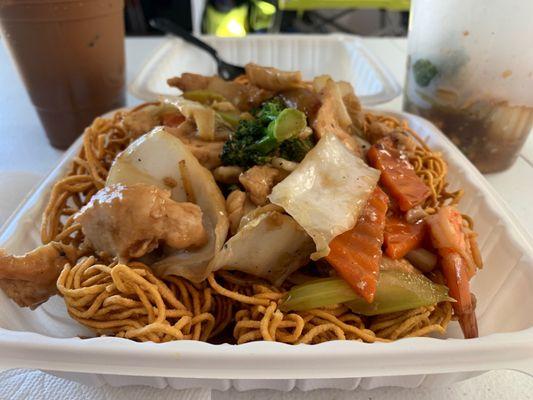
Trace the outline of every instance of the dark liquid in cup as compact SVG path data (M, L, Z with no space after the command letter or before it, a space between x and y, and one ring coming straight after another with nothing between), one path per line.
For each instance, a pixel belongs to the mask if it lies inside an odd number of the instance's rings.
M4 38L52 145L58 148L67 148L97 116L124 105L124 43L123 0L76 0L0 0L0 24Z
M473 99L467 103L459 104L455 101L442 101L437 90L420 87L410 72L412 67L408 59L408 72L403 106L404 110L421 116L433 122L469 159L482 173L489 173L502 171L512 166L518 157L519 153L533 126L533 107L510 105L506 102L494 100L487 95ZM411 97L414 92L418 92L418 98ZM423 102L419 99L423 96ZM451 91L448 86L447 92Z

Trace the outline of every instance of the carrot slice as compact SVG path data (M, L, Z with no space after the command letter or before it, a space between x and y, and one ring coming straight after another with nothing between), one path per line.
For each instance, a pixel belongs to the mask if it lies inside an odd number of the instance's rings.
M401 210L405 212L415 206L423 203L430 195L430 190L420 177L417 176L413 167L408 160L394 145L392 138L386 136L368 149L367 155L370 165L380 170L381 172L380 182L390 193L398 203Z
M386 219L384 234L384 242L386 255L393 259L398 259L403 257L410 251L420 246L424 238L426 230L425 228L426 224L422 221L412 224L397 216L391 216Z
M342 278L363 298L370 303L374 300L379 274L379 267L382 256L381 245L382 247L386 213L388 206L388 197L379 187L374 190L360 216L354 228L334 238L329 244L330 252L326 259Z

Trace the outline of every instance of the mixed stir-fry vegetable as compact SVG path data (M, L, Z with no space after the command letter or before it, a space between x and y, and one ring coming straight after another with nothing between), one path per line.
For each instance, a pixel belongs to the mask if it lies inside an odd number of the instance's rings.
M119 262L140 260L160 277L181 277L197 284L211 278L216 271L236 271L274 285L276 305L283 312L298 312L343 304L355 314L367 317L451 302L466 338L478 336L474 300L468 283L482 263L472 229L455 207L440 200L435 189L411 163L421 144L404 130L377 119L367 119L350 84L323 75L307 83L298 72L285 72L249 64L243 78L230 82L188 73L168 81L183 91L179 99L147 104L125 115L122 124L136 138L110 161L104 186L72 218L84 233L84 248ZM17 279L5 271L23 259L3 258L0 263L0 278ZM421 80L428 81L435 72L421 64Z
M305 114L293 108L287 108L279 98L263 103L250 119L241 120L236 130L225 143L221 155L221 160L224 165L233 165L243 167L248 167L265 164L271 161L273 157L277 156L290 161L300 162L308 151L312 148L314 144L311 138L312 130L305 130L307 126Z
M244 203L278 206L275 212L286 213L314 240L315 252L306 247L311 259L329 267L332 278L322 278L305 258L297 266L308 264L307 273L318 278L292 288L282 307L287 310L303 310L345 302L355 312L365 315L373 315L410 309L451 300L466 337L478 336L468 282L480 261L474 262L472 253L477 251L473 233L464 225L460 214L452 207L442 207L429 216L422 207L432 192L415 171L409 160L417 144L403 133L388 130L382 125L366 136L362 133L364 122L360 108L351 88L325 77L316 78L312 85L292 78L289 84L258 84L261 90L269 90L271 96L240 115L238 123L222 146L219 170L238 171L231 184L224 189L244 194ZM256 219L240 227L235 236L227 241L230 248L250 237L262 240L254 231L264 224ZM233 255L224 254L225 262L215 262L217 268L238 269L268 279L270 274L251 270ZM238 103L235 98L228 98L224 88L218 90L202 92L202 96L216 102ZM420 64L420 80L430 80L436 73L430 66ZM257 254L267 243L247 243L249 254ZM285 247L273 242L267 251L271 254L281 254ZM198 99L198 93L187 91L183 85L185 99ZM267 78L283 80L283 76L269 70ZM258 185L265 191L259 203L257 194ZM259 178L247 179L262 168ZM279 273L269 279L280 283ZM229 181L219 178L219 184L225 185ZM266 173L274 167L279 173ZM269 268L274 258L268 257ZM292 265L291 272L299 267Z

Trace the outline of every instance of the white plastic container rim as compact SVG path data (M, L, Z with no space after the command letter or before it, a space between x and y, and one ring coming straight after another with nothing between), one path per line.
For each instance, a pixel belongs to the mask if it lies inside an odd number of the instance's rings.
M267 379L278 383L280 387L295 379L316 380L317 384L312 388L333 387L328 379L376 377L372 387L402 385L400 376L414 376L422 380L428 375L456 373L453 380L459 380L472 376L471 372L495 369L513 369L533 375L533 327L528 319L526 328L506 333L495 333L469 340L450 338L445 340L427 337L403 339L395 342L370 344L351 341L334 341L316 345L292 345L270 342L254 342L236 346L227 344L215 345L192 341L178 341L161 344L135 342L125 339L110 337L101 337L88 339L72 338L55 338L32 332L16 331L0 328L0 369L21 368L34 368L68 373L66 377L75 377L79 374L116 375L147 377L142 383L152 385L150 378L193 378L190 388L200 386L217 388L216 381L225 380L248 381L247 388L252 389L264 387L261 381ZM493 222L503 228L498 230L500 238L504 235L506 240L521 251L520 263L527 263L528 277L533 277L533 241L490 185L468 160L430 123L418 117L404 113L388 113L394 116L406 119L423 137L427 136L445 155L450 165L450 171L460 172L471 190L477 191L475 199L497 217ZM81 137L67 152L59 164L7 221L0 234L0 244L13 243L20 239L23 227L19 224L24 216L38 218L30 212L47 194L54 181L61 175L81 146ZM322 385L320 379L326 379Z

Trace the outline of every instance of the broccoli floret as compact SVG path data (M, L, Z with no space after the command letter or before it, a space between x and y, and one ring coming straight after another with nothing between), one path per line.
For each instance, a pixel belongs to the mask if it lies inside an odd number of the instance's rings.
M232 135L230 139L224 143L221 155L221 160L224 165L236 165L244 167L249 167L255 165L261 165L268 162L272 158L260 151L251 149L252 144L253 145L264 137L264 127L256 120L241 120L236 130Z
M275 120L278 116L286 107L280 98L274 98L262 104L261 108L255 110L254 114L259 123L264 126L266 126L271 122Z
M417 84L422 87L427 87L430 83L433 78L438 74L438 70L432 62L426 59L419 59L414 63L413 68L414 78Z
M303 113L295 109L284 107L281 101L275 100L264 103L262 107L254 113L256 119L240 121L239 125L228 141L224 144L221 155L221 160L224 165L234 165L245 167L264 164L268 162L277 154L280 147L285 141L294 139L306 126L306 119ZM301 146L297 152L294 143L287 152L291 154L297 154L299 158L305 146Z
M295 138L287 140L282 143L279 148L279 156L284 159L296 162L301 162L309 150L310 150L315 146L312 140L308 138L304 139Z

